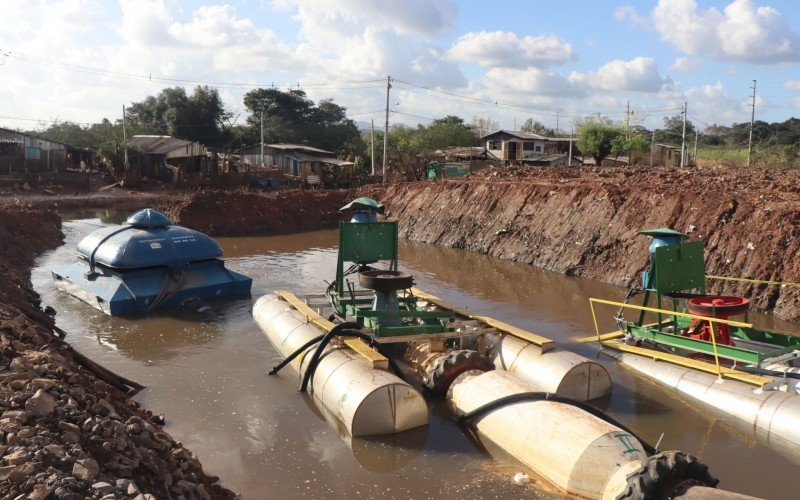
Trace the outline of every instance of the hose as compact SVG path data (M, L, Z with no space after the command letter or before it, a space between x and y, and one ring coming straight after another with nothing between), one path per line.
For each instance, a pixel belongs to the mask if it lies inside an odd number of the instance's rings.
M95 273L95 254L104 243L114 236L122 232L131 229L135 228L129 224L111 232L105 236L97 243L95 247L92 251L89 256L89 261L90 273L93 274Z
M651 455L658 453L657 449L642 439L635 433L624 425L595 407L571 397L549 392L525 392L502 397L455 418L458 423L463 423L482 416L487 413L508 405L524 402L535 401L551 401L574 406L606 422L619 428L632 436L639 441L646 452Z
M339 309L337 304L335 303L331 294L335 289L338 281L334 280L328 284L325 294L332 308L340 319L345 317L346 312ZM353 263L347 270L343 272L342 277L343 279L348 276L361 271L374 269L371 266L357 263Z
M306 392L308 384L317 368L323 352L331 340L335 337L352 337L361 339L387 359L391 369L401 380L406 381L399 367L396 363L382 348L380 344L376 342L374 338L358 330L360 327L357 323L346 322L335 325L329 332L324 335L311 358L304 374L300 389L301 392Z
M278 373L281 369L287 365L306 350L313 345L319 342L323 339L325 335L321 333L321 335L314 337L292 353L285 359L280 363L271 369L268 373L269 376L274 375Z
M778 370L772 370L764 369L759 367L743 366L734 366L733 369L747 373L761 375L771 376L784 378L799 379L800 381L800 373L790 372L786 372Z

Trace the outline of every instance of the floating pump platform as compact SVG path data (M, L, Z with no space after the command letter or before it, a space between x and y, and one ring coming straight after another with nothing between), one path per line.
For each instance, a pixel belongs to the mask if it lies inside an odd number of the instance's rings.
M53 279L58 287L109 315L116 315L150 311L157 308L181 305L192 299L204 299L250 294L252 281L249 277L226 269L219 244L205 234L172 224L166 215L153 209L144 209L130 216L124 225L106 227L92 232L77 244L78 262L52 271Z
M493 442L563 490L587 498L652 498L699 489L709 491L718 483L694 457L678 452L660 452L604 413L585 402L610 394L611 384L607 371L599 364L569 352L558 350L553 341L503 322L450 304L415 287L413 277L397 268L397 222L377 220L384 207L372 199L359 198L341 209L356 212L349 222L340 221L339 254L336 275L324 294L298 296L284 291L260 297L253 308L254 319L285 360L268 372L273 375L290 364L297 372L301 390L308 393L353 436L398 433L428 424L427 398L446 398L456 420L472 427L481 438ZM727 492L714 490L716 498L732 498ZM378 261L388 261L388 270L374 267Z
M706 291L706 279L732 279L738 281L759 281L706 275L702 241L686 242L680 232L663 228L640 232L651 237L649 265L643 274L641 287L633 287L624 302L591 298L590 302L597 335L585 338L581 342L598 342L606 353L623 364L752 425L774 438L784 439L796 447L800 442L800 336L755 328L748 320L749 301L741 297L708 295ZM619 330L602 335L597 324L595 306L610 306L618 310L615 319ZM640 293L644 295L640 306L627 302ZM627 320L623 314L630 311L635 318Z

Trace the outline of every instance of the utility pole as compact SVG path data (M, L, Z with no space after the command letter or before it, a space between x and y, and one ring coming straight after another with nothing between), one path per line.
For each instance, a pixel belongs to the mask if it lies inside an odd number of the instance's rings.
M375 155L374 132L374 119L371 119L371 171L371 175L374 176L375 174Z
M260 113L260 164L263 169L265 167L264 160L264 113L263 108Z
M386 104L385 115L385 125L383 151L383 183L387 183L387 153L388 137L389 115L389 104L391 84L391 77L387 76Z
M697 165L696 159L697 157L698 137L698 132L696 127L695 129L695 137L694 148L693 157L692 159L695 166Z
M630 108L630 103L631 102L627 101L626 110L626 117L625 128L626 140L629 139L629 128Z
M650 168L654 167L653 166L654 148L655 132L655 128L652 132L651 140L650 159Z
M517 131L517 124L516 117L514 117L514 131Z
M569 168L570 167L572 166L572 162L573 144L574 129L572 127L571 129L569 145L568 164Z
M683 112L683 125L682 138L681 157L680 166L685 168L686 164L686 154L687 150L686 145L686 131L687 109L688 104L689 103L685 102Z
M556 136L560 135L559 134L559 110L556 110Z
M754 79L752 88L753 92L752 97L750 130L749 134L748 155L747 164L749 168L751 166L752 150L752 143L754 123L755 106L756 92L756 80Z
M123 112L123 140L124 162L124 170L127 172L129 169L129 161L128 154L127 141L126 128L125 105L122 106Z

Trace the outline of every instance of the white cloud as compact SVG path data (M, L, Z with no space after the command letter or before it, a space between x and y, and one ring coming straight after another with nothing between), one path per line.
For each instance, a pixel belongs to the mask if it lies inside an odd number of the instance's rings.
M669 69L677 71L686 72L693 71L699 67L699 61L695 58L685 57L681 57L676 59Z
M749 120L750 104L749 99L736 99L726 91L722 82L718 81L714 84L709 84L691 88L686 91L682 99L689 102L688 115L696 117L703 122L712 123L739 122ZM683 103L674 102L677 107Z
M800 80L791 80L784 83L784 87L789 90L798 91L800 91Z
M561 64L576 58L571 44L562 42L559 38L554 35L525 36L520 38L516 33L500 31L491 32L482 31L466 33L456 40L448 53L452 59L471 62L484 67L526 68L531 66L544 67L553 64Z
M674 45L689 55L705 55L717 58L738 60L758 64L800 61L800 36L792 31L786 18L773 7L759 7L751 0L735 0L726 6L722 12L712 7L705 11L699 11L695 0L660 0L652 13L653 22L662 39Z
M671 78L660 75L655 59L647 57L637 57L631 61L615 60L604 65L596 71L583 74L578 72L573 72L569 77L569 82L574 85L596 90L656 93L672 85Z
M629 4L625 4L617 7L614 11L614 16L617 20L625 22L634 27L646 27L650 25L650 21L647 16L642 16L637 12L636 8Z
M401 2L394 0L281 0L273 4L282 9L290 9L295 6L298 10L297 19L302 22L304 34L309 38L313 38L316 33L325 33L331 30L335 31L343 25L369 25L385 27L398 33L419 35L433 37L451 26L457 15L457 6L451 0L405 0Z
M586 94L583 90L571 84L564 76L541 68L531 67L522 70L511 68L493 68L485 73L484 82L488 90L492 93L499 93L503 95L522 96L541 102L546 102L551 98L580 97Z

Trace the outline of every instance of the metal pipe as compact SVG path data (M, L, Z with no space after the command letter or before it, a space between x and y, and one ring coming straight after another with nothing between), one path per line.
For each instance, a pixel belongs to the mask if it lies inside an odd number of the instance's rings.
M551 392L572 397L581 401L588 401L611 394L611 379L606 369L598 363L587 359L575 353L559 350L542 353L542 348L506 334L495 343L491 357L496 369L508 371L521 380L533 386L539 391Z
M332 414L353 437L396 433L428 424L428 408L421 394L393 374L370 366L359 356L347 348L329 345L320 360L309 385L309 392L316 402ZM283 356L287 356L322 332L297 311L276 295L269 294L260 298L253 307L253 316L264 333ZM301 378L308 366L308 360L304 354L290 362Z

